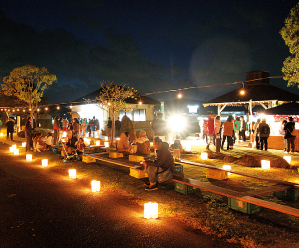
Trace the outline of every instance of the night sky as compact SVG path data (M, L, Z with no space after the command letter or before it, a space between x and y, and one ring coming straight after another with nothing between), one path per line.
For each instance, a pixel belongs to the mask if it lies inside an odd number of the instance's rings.
M58 81L45 92L52 103L72 101L100 88L100 82L105 80L128 85L135 88L141 93L149 93L195 86L220 85L215 87L209 87L182 91L185 98L207 101L243 85L221 85L246 79L246 72L258 70L270 71L270 76L281 76L282 63L289 54L288 49L279 33L290 11L299 1L285 0L234 0L212 0L208 1L194 0L151 1L141 0L130 1L124 0L117 1L83 0L29 0L0 0L0 32L1 36L0 43L0 78L7 76L15 67L31 64L47 68L52 73L57 75ZM175 98L175 92L148 95L161 102ZM282 79L271 79L271 84L299 94L298 88L286 88L286 82Z

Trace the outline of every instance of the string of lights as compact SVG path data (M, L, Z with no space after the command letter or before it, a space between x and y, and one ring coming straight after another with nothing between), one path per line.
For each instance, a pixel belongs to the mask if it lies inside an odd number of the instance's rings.
M243 81L239 81L226 83L222 84L206 85L187 87L176 89L167 90L163 91L159 91L148 93L143 94L139 96L140 99L139 104L142 104L142 95L146 96L149 95L165 93L174 92L179 92L192 89L205 88L221 86L233 85L242 83L244 88L244 83L266 79L275 78L283 78L283 76L273 76L269 77L266 77L255 79ZM50 104L44 105L40 105L38 109L37 108L37 112L42 112L43 109L46 113L50 108L50 107L54 107L56 110L60 110L62 106L72 109L73 105L83 103L81 102L67 102L69 103ZM30 113L31 109L24 107L0 107L0 111L3 111L13 113L21 113L21 112L25 113L29 111ZM84 99L88 104L92 103L96 103L97 102L89 99Z

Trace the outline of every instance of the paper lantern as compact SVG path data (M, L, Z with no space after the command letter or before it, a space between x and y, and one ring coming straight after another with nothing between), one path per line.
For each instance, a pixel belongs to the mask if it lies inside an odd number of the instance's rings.
M22 147L26 147L26 142L22 142Z
M262 169L270 169L270 161L266 160L261 160L261 165Z
M203 160L207 160L208 158L208 154L204 152L202 153L201 154L201 159Z
M26 161L30 162L31 160L32 162L32 154L26 154Z
M230 170L231 170L231 166L227 165L223 165L223 169ZM228 175L232 174L228 172Z
M69 169L69 178L72 179L76 179L76 170L74 169Z
M100 146L100 141L96 141L96 146Z
M16 148L16 145L12 145L13 150L17 149Z
M283 157L290 165L291 161L291 156L285 156Z
M10 147L9 150L12 154L14 152L14 148L12 147Z
M91 183L91 188L92 192L96 192L100 191L100 181L93 180Z
M186 151L191 151L191 144L186 144Z
M154 218L154 219L158 218L158 203L155 203L149 202L144 204L144 218L150 219L148 218Z
M42 167L47 167L48 165L48 159L43 159L42 162Z
M109 140L108 136L105 136L105 141L108 141Z
M108 143L110 142L104 142L104 146L107 148L108 148L110 144Z
M14 149L14 155L19 155L19 149Z
M0 136L3 137L4 136L3 133L0 133Z

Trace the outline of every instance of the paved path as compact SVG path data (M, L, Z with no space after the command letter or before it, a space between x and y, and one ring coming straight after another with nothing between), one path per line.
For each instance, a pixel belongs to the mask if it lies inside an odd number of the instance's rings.
M29 247L160 247L238 247L197 231L177 220L166 217L161 217L156 220L147 220L143 218L143 207L133 203L132 198L123 192L104 190L97 193L90 192L90 180L84 179L69 180L66 171L57 167L43 169L39 164L25 162L25 155L14 156L9 153L7 144L0 143L0 211L1 215L0 236L0 247L10 248Z

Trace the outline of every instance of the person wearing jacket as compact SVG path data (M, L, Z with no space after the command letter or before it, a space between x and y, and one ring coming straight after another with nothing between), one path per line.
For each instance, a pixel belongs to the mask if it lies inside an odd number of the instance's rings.
M295 123L293 122L293 118L291 117L289 117L287 122L284 127L285 133L285 139L287 139L287 151L289 154L291 149L291 154L293 154L295 150L295 140L296 136L292 135L292 133L295 127Z
M32 138L33 134L32 125L32 117L28 117L28 119L25 126L25 130L26 144L26 152L31 150L33 146L33 142Z
M227 120L223 125L223 138L221 146L222 151L223 149L224 143L227 138L227 150L231 149L233 149L229 147L233 145L232 139L234 128L233 118L230 115L227 119Z
M153 143L154 148L157 150L157 157L155 161L143 161L143 165L145 165L146 169L147 174L148 172L149 182L145 184L148 186L144 189L148 191L159 189L158 188L158 184L162 182L166 181L172 178L175 166L173 156L169 150L169 146L167 142L163 142L159 137L155 137Z
M266 120L265 118L261 120L263 121L258 125L257 132L259 133L260 141L260 149L262 152L263 148L263 145L265 145L265 151L267 151L267 140L270 134L270 128L268 124L267 125Z

